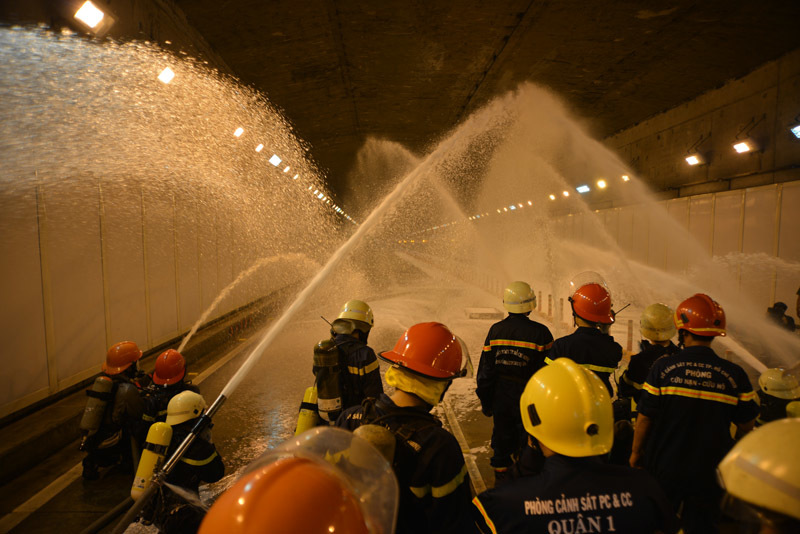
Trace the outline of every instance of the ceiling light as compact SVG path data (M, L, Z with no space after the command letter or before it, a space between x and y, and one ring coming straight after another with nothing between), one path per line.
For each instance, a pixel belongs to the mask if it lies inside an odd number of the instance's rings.
M523 207L523 204L520 203L519 205L518 203L518 207L521 208Z
M508 207L512 210L515 210L516 208L516 206L515 205L511 205Z
M586 193L590 191L590 189L588 185L581 185L576 188L576 191L582 194Z
M498 211L496 212L501 213L501 210L499 209L496 210Z
M159 75L158 80L165 84L169 84L173 79L175 75L174 71L172 71L169 67L165 67Z
M259 144L254 151L259 152L263 149L264 145L263 144Z
M562 193L562 195L565 197L569 197L570 194L569 191L565 190Z
M685 160L689 165L693 166L704 163L704 158L698 153L693 153L686 157Z
M94 5L91 1L86 1L78 10L75 14L74 17L85 24L90 28L95 29L103 19L105 15L105 13Z
M530 206L532 206L532 201L528 200L530 201L527 201L527 204Z
M504 206L503 211L507 212L509 210L507 209L509 208L505 207Z
M550 200L555 200L556 198L554 194L550 194L549 196Z
M597 184L598 188L603 189L607 186L607 184L605 180L601 179L597 181Z
M281 162L282 160L277 155L273 155L270 159L269 162L275 166L277 167Z
M297 180L299 176L299 174L295 174L293 178L295 180Z
M757 150L757 145L753 140L748 138L738 142L733 145L734 150L738 153L745 153Z
M627 175L622 175L622 180L626 182L628 182L630 179L631 178Z
M238 138L239 137L243 134L244 130L240 127L236 129L234 133L234 136Z
M793 126L789 129L796 138L800 138L800 124Z

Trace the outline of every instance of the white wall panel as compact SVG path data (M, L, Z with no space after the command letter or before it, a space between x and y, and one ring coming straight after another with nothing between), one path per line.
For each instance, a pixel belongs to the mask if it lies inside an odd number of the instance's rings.
M216 221L218 264L218 286L221 293L233 280L233 255L231 223L228 217L217 217ZM221 316L235 308L233 304L234 300L230 295L219 304L218 312Z
M147 281L150 298L150 331L152 338L151 344L154 346L178 334L174 222L173 199L171 193L165 194L158 190L145 187L144 192L144 222Z
M3 356L2 368L3 386L0 390L0 408L49 387L41 274L35 185L30 183L23 186L19 185L13 192L6 189L0 189L0 247L0 292L3 301L0 310L0 337L3 341ZM3 409L3 414L14 409Z
M648 251L649 247L648 243L649 227L649 209L645 206L637 206L634 208L633 239L633 250L632 259L644 264L648 264Z
M647 215L649 228L647 244L648 248L647 265L661 269L666 269L667 265L667 241L669 237L669 230L662 222L662 218L666 210L666 203L660 202L650 207Z
M103 203L103 249L105 265L106 282L105 286L108 293L109 323L106 327L109 337L105 340L107 347L123 340L133 341L145 348L148 343L143 243L142 206L142 195L140 187L117 183L102 183Z
M666 229L665 241L667 249L666 252L666 266L667 270L674 273L678 273L684 271L688 265L688 259L689 249L683 238L679 237L668 229ZM671 218L679 224L681 229L688 230L689 216L689 198L680 198L671 200L667 204L667 210Z
M48 270L51 283L50 295L53 315L53 340L51 360L56 357L58 383L66 386L87 377L74 378L89 371L98 372L106 352L105 315L100 241L99 192L97 182L93 180L60 180L49 181L45 187L46 231L42 246L47 248L44 268Z
M199 267L198 262L197 204L194 200L185 196L176 201L175 207L176 219L176 251L178 268L177 272L179 312L179 330L183 332L189 330L199 318L201 314Z
M796 294L800 286L800 281L793 271L800 259L800 182L794 182L789 184L782 184L780 211L780 232L778 252L781 267L778 271L773 301L784 301L789 307L789 312L800 322L795 310Z
M703 250L712 255L713 233L713 215L714 199L713 195L701 195L689 198L689 224L688 228L690 233L697 241Z
M222 289L218 284L218 266L216 216L213 204L204 202L198 203L197 230L199 234L200 274L201 307L204 312L208 308Z
M633 256L633 235L634 211L632 207L624 207L619 210L619 225L618 244L626 256L631 257Z
M742 248L743 253L763 253L772 255L775 250L776 217L777 201L776 190L774 186L764 188L748 189L745 193L745 207Z
M743 192L738 190L731 192L716 194L714 214L713 253L716 256L722 256L734 252L740 252L740 242Z

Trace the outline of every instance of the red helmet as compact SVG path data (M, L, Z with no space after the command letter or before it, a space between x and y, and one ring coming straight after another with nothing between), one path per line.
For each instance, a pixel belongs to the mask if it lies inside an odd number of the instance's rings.
M121 373L141 358L142 352L135 342L128 341L124 341L116 344L109 348L106 357L106 361L101 368L107 375L115 375Z
M155 384L162 385L172 385L182 380L185 375L185 361L183 356L177 351L173 349L168 349L159 355L155 363L155 368L152 379Z
M570 298L573 314L585 320L593 323L608 324L613 324L616 319L612 310L611 296L607 289L600 284L596 283L589 283L578 288Z
M423 376L437 380L450 380L464 375L466 371L462 366L463 354L460 340L443 324L436 322L418 323L409 328L398 340L393 350L380 353L381 358Z
M698 293L682 302L676 309L674 316L675 325L678 330L686 330L696 335L710 337L726 335L726 320L724 311L721 306L707 295Z

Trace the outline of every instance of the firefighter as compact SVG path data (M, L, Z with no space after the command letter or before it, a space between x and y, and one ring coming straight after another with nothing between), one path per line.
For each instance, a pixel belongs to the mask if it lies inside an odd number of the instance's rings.
M568 358L561 358L536 372L526 386L519 403L523 423L531 441L536 441L546 458L541 474L516 479L496 488L486 491L473 499L472 517L478 530L485 534L520 534L532 532L567 533L588 532L655 533L671 534L678 531L677 521L666 498L654 479L644 472L606 463L601 458L611 450L613 438L613 420L611 400L606 387L598 376Z
M797 444L800 440L800 419L785 419L766 424L741 439L723 459L718 468L721 482L728 494L748 505L757 515L761 524L760 534L795 534L800 532L800 460L796 452Z
M358 405L367 397L378 398L383 392L379 365L374 350L367 345L368 336L374 323L373 312L365 302L358 300L350 300L344 304L337 318L332 322L331 335L340 355L341 367L339 385L343 409Z
M610 293L602 283L591 282L575 287L570 299L574 324L578 328L571 334L555 340L545 361L548 365L558 358L567 357L586 368L595 372L607 387L609 394L613 395L610 377L616 369L622 357L622 347L606 332L615 320Z
M792 332L796 329L795 321L792 317L786 314L788 307L784 302L776 302L773 306L767 309L767 317L776 324Z
M166 478L166 485L160 487L157 495L142 513L143 523L152 523L164 533L195 533L205 513L199 495L200 482L209 483L219 481L224 474L224 464L213 443L210 428L206 428L192 443ZM170 458L189 433L208 407L202 395L193 391L183 391L172 398L169 403L165 422L172 427L172 437L165 457ZM171 491L169 485L176 486L183 490L181 493Z
M668 305L657 303L646 307L640 318L640 331L643 338L640 343L640 352L631 356L627 369L623 372L618 385L618 396L638 401L648 372L653 363L663 356L673 354L679 350L672 340L676 333L673 317L674 312Z
M413 325L399 338L393 350L381 353L380 357L392 365L385 374L387 384L396 389L390 396L383 394L376 400L368 399L361 405L345 411L337 421L337 426L352 430L364 424L378 424L387 428L395 435L396 443L393 466L400 488L400 499L397 527L398 534L457 533L469 531L468 511L470 500L469 478L461 448L454 436L442 428L441 422L429 412L442 400L452 380L465 375L466 350L461 342L444 324L434 322Z
M545 365L544 361L553 342L552 335L547 327L528 318L536 303L534 292L526 282L514 281L504 291L503 304L508 313L507 317L491 326L484 344L476 380L476 393L480 400L483 414L494 419L491 445L494 453L489 462L494 470L496 484L508 476L509 470L514 462L512 458L518 458L526 440L518 408L520 396L526 384L535 371Z
M760 406L760 412L756 422L757 426L779 419L787 417L787 407L789 403L800 399L800 385L796 377L783 368L770 368L761 374L758 381L760 389L757 393Z
M156 360L154 371L152 375L152 384L143 390L144 400L144 411L142 416L144 435L153 422L162 422L166 420L168 403L176 395L187 390L199 393L199 388L185 379L186 372L185 359L179 352L173 349L168 349L160 354Z
M138 382L142 378L142 374L138 369L138 362L142 354L136 343L129 341L122 341L109 348L103 365L101 378L110 379L112 383L108 392L103 394L106 404L98 413L96 428L92 429L83 441L81 447L87 454L83 461L83 479L92 480L99 478L99 468L118 464L122 470L132 474L140 452L140 443L136 441L143 411L143 403Z
M199 534L295 533L392 534L397 513L398 486L389 462L368 442L352 433L332 427L318 427L305 432L297 439L292 439L269 451L246 468L245 472L211 507L201 525Z
M716 482L715 467L732 446L731 424L735 424L738 438L753 428L759 409L747 375L741 367L717 356L710 346L714 337L726 335L725 313L720 305L705 294L697 294L681 302L675 312L674 319L683 351L664 357L654 363L643 386L639 403L630 466L647 468L660 483L676 511L682 507L681 522L686 534L718 532L719 508L722 492Z

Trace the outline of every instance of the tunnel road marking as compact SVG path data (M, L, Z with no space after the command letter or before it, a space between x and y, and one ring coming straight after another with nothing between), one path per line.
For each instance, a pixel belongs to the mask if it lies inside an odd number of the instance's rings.
M11 512L0 519L0 533L6 534L29 516L40 508L56 495L62 491L74 481L80 477L82 472L82 464L79 463L63 474L27 501L20 505Z
M82 476L82 463L78 463L36 494L0 519L0 534L7 534L20 523L43 506L72 483ZM199 384L239 354L252 343L244 343L202 372L193 380L193 384Z
M479 494L486 490L485 483L481 475L474 458L470 453L470 448L456 417L449 403L445 400L441 401L448 423L461 447L467 469L470 475L470 479L476 494Z

